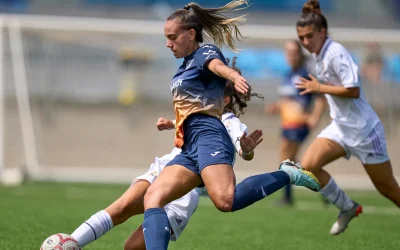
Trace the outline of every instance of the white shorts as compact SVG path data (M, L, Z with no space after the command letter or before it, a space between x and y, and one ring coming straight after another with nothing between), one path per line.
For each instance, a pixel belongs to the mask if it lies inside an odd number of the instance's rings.
M343 135L334 122L333 122L328 126L316 137L321 138L325 138L329 139L338 143L343 147L346 152L345 158L348 159L353 155L357 157L363 164L377 164L385 162L389 160L386 143L383 125L379 122L370 133L366 139L365 139L358 145L353 147L346 145L342 139Z
M189 222L190 218L193 214L197 208L199 201L199 195L194 189L182 197L167 204L164 208L166 212L171 226L174 233L171 236L171 241L176 241ZM164 169L166 163L162 159L156 158L155 162L151 165L147 173L137 177L134 179L133 184L140 180L147 180L150 184L154 182L159 173Z

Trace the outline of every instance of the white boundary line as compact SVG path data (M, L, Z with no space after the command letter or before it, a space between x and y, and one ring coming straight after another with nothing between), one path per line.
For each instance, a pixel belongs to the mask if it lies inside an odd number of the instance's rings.
M148 171L148 167L128 167L114 166L105 167L85 166L81 167L65 166L42 166L36 171L31 173L30 177L35 180L46 181L84 182L125 183L130 183L135 177L143 174ZM334 174L333 177L338 185L343 189L366 190L376 190L369 178L366 174L358 175L338 175ZM237 183L250 176L260 174L262 172L243 171L235 171ZM395 176L399 183L400 183L400 176Z

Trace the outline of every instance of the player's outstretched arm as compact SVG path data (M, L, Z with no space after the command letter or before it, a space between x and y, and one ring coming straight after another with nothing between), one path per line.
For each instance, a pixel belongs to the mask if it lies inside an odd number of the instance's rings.
M240 139L240 144L241 148L239 152L240 156L245 160L249 161L253 159L254 157L254 149L263 141L262 134L263 136L262 130L256 130L254 131L248 135L245 131Z
M219 76L224 78L229 81L233 83L236 90L240 93L247 93L249 87L245 78L242 76L236 71L230 67L224 64L221 60L217 59L213 59L206 65L210 71Z
M300 81L296 83L296 87L303 90L300 94L302 95L310 93L317 93L328 94L342 97L351 98L359 98L360 95L360 91L359 87L352 87L336 86L324 84L321 84L315 77L310 74L309 77L312 79L310 80L300 77Z

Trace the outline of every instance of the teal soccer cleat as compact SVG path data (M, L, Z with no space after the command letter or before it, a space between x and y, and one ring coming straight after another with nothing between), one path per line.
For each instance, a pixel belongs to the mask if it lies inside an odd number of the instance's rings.
M319 181L314 174L308 171L303 169L299 163L295 164L295 163L289 160L284 160L280 165L279 169L287 173L289 176L292 184L299 186L302 186L308 188L313 191L318 192L321 190L321 186Z

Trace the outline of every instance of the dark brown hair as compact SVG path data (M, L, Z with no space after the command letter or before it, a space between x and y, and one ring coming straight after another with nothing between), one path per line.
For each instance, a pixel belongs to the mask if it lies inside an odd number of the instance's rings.
M217 47L225 46L235 52L238 50L235 44L235 40L239 40L243 37L240 32L238 26L246 21L245 15L243 15L231 18L225 15L224 14L230 11L234 11L246 8L248 5L248 0L234 0L223 6L216 8L203 8L197 4L192 2L188 4L182 9L178 9L167 18L168 21L177 19L181 24L183 29L187 30L194 29L196 32L196 41L200 43L204 42L204 35L212 39ZM247 5L243 8L237 8L242 5ZM203 32L204 29L205 34Z
M229 96L230 98L230 102L226 105L225 106L223 113L231 112L235 114L236 118L245 113L245 110L244 110L247 106L247 102L251 100L252 97L256 97L262 99L260 100L264 100L263 96L257 93L252 93L251 91L251 87L249 84L249 88L247 93L243 94L236 91L232 82L228 81L225 90L224 95L225 97ZM233 57L231 65L231 68L238 72L241 76L241 71L240 69L236 67L236 63L237 57ZM230 60L227 57L227 64L229 65Z
M322 13L320 8L320 4L318 0L308 0L304 5L302 10L302 14L297 21L296 27L297 26L304 27L310 25L314 25L314 26L319 32L323 27L328 33L328 23L326 18Z

